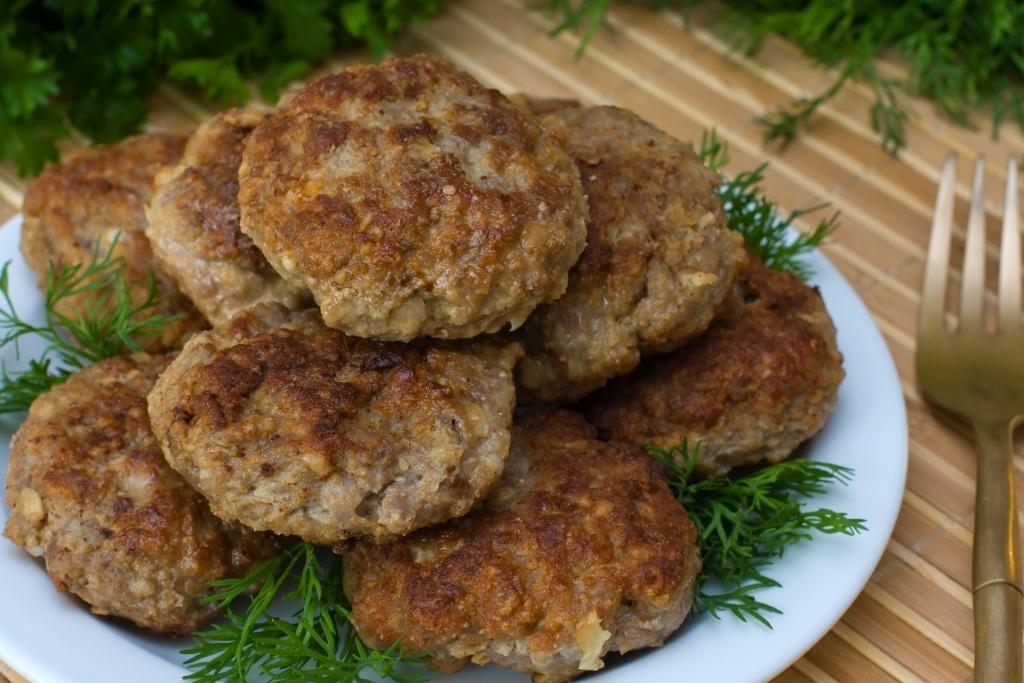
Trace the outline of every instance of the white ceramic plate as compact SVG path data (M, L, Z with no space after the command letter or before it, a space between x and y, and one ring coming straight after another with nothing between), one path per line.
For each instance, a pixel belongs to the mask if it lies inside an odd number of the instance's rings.
M822 537L788 552L770 571L783 585L760 596L784 612L772 618L773 630L727 617L719 621L704 614L688 622L664 647L621 658L610 656L603 671L586 679L602 683L675 681L684 670L688 680L744 683L767 680L796 660L829 630L859 594L883 553L897 516L903 494L907 457L907 425L900 385L891 357L864 304L831 264L818 253L808 259L837 327L847 375L839 393L838 406L824 431L805 447L805 456L851 466L857 471L853 482L816 499L815 504L834 508L865 519L870 531L856 537ZM169 641L146 636L113 620L94 617L75 598L56 593L41 564L3 538L0 552L0 658L31 681L42 683L122 682L177 683L185 672L178 652L189 640ZM39 321L44 306L34 278L18 252L20 218L14 218L0 230L0 261L12 260L11 292L19 313ZM525 677L496 667L469 667L455 676L436 675L434 679L468 683L523 683ZM21 417L0 415L0 472L5 473L9 439ZM24 357L34 357L34 350L28 342L21 347ZM9 349L1 356L9 366L16 362ZM0 505L0 525L6 520L7 508Z

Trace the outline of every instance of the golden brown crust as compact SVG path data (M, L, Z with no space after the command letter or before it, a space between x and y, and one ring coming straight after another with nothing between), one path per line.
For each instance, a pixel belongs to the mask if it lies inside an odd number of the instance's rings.
M540 681L563 681L601 666L601 657L608 653L658 645L679 626L689 608L700 563L694 527L671 493L657 464L641 449L596 440L594 429L577 412L534 412L517 419L508 467L484 505L465 516L383 545L360 543L345 558L345 590L352 604L352 620L364 641L383 648L398 640L410 651L429 651L435 665L450 670L469 660L481 664L492 661L532 675Z
M285 279L310 288L328 324L356 336L401 340L422 336L461 338L519 325L539 303L556 299L565 289L568 271L584 246L586 207L576 169L568 157L532 116L445 61L420 55L351 68L309 83L291 102L257 128L247 142L240 171L241 226Z
M698 468L708 474L723 474L733 467L783 459L821 428L835 404L837 390L843 376L842 357L836 346L835 329L818 292L790 274L772 271L752 257L752 264L737 286L731 305L700 339L669 355L647 359L636 373L613 382L590 400L586 411L605 437L630 443L671 447L684 441L702 444Z
M267 114L255 110L233 109L216 115L201 125L189 139L182 159L177 165L166 167L157 175L154 191L146 209L148 224L146 231L161 266L176 279L179 285L212 324L224 323L239 311L261 302L277 302L294 309L301 305L305 299L303 290L282 280L239 226L238 193L238 171L245 139Z
M277 540L214 518L203 498L167 465L149 426L145 396L171 357L138 355L99 362L38 398L13 438L6 482L6 500L12 511L3 534L35 556L43 556L49 574L59 590L73 592L91 605L93 613L119 615L157 633L184 634L195 630L216 616L217 610L198 601L210 592L209 581L244 574L251 564L278 550Z
M111 146L83 150L48 168L27 187L23 204L22 250L27 263L36 272L42 289L50 261L58 265L88 263L97 244L104 253L116 236L118 241L115 254L123 258L134 301L142 302L148 294L151 275L156 277L159 300L163 302L156 312L179 316L163 329L159 338L147 339L143 344L150 350L175 348L206 324L186 297L182 295L172 279L156 266L149 242L144 233L146 225L144 206L151 192L154 176L163 166L175 163L181 156L185 138L170 135L148 134L131 137ZM75 298L65 301L61 313L78 315L82 300Z
M573 401L636 367L642 355L671 351L703 332L726 297L745 257L740 236L728 229L725 214L715 193L720 177L706 167L687 145L664 133L631 112L613 106L560 108L540 118L562 140L578 166L590 209L586 249L571 272L567 292L559 301L538 308L520 331L527 354L516 375L526 400L549 402Z
M426 344L418 346L358 339L325 327L315 311L291 313L279 305L261 305L238 315L227 324L194 337L159 380L150 397L150 415L169 463L210 500L211 508L220 516L326 545L356 536L386 536L400 534L462 514L484 496L499 476L507 456L514 392L511 371L520 349L478 341L457 345Z

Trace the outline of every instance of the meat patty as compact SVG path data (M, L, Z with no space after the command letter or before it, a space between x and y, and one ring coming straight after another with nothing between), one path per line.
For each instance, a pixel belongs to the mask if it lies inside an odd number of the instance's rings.
M578 412L532 412L517 420L508 467L485 504L468 515L385 544L359 543L345 558L344 588L352 606L352 620L363 640L380 649L399 640L407 650L429 652L433 666L454 671L467 661L482 664L493 662L533 675L535 681L556 683L602 667L605 654L659 645L682 624L691 604L700 563L695 528L668 488L659 466L641 449L597 440L595 431Z
M114 145L79 151L58 164L52 165L28 185L24 196L21 247L27 263L37 274L41 288L45 288L48 266L52 262L57 266L88 263L97 247L104 255L116 237L115 255L123 259L133 300L140 303L148 297L151 277L155 278L159 305L154 312L177 317L161 330L161 336L143 340L143 346L150 350L177 348L196 331L206 326L203 318L177 287L173 279L158 267L145 232L146 222L144 206L151 192L154 176L163 166L177 162L181 155L185 138L170 135L148 134L128 138ZM71 317L80 315L85 295L64 299L58 311Z
M537 309L520 331L527 355L516 371L525 401L560 402L575 400L602 386L610 378L628 373L639 364L641 356L672 351L704 331L728 294L745 257L740 235L728 229L725 213L714 191L721 178L706 167L689 146L666 134L633 113L616 107L560 107L541 117L542 123L564 141L579 169L590 210L586 249L570 274L568 289L560 300Z
M264 113L254 110L233 109L216 115L201 125L188 141L182 159L177 165L164 168L157 176L154 190L146 208L147 232L157 259L212 324L226 323L234 314L259 302L278 302L294 310L304 303L305 290L281 279L248 237L239 230L238 171L245 140L249 134L265 117Z
M514 397L512 368L520 353L519 347L477 342L455 345L427 344L418 346L353 338L323 325L316 311L293 313L269 303L239 314L227 324L194 337L162 376L148 399L155 431L170 464L208 498L215 513L253 528L297 535L314 543L329 544L360 536L383 537L397 535L465 513L487 493L501 474L508 453Z
M698 469L705 474L721 475L736 467L785 459L800 444L820 430L836 402L837 391L844 374L833 323L817 290L806 285L792 274L773 271L755 260L736 287L735 298L702 338L671 354L646 360L635 373L612 382L588 402L587 413L604 437L628 443L669 447L683 443L700 444Z
M446 61L420 56L387 59L376 65L353 67L309 83L291 102L255 129L247 142L240 171L241 226L286 280L311 289L327 324L355 336L397 340L419 337L464 338L520 325L538 304L558 298L565 291L568 273L585 245L586 204L573 162L533 116Z
M59 590L72 592L89 604L94 613L120 616L156 633L180 635L195 631L215 616L218 609L199 600L210 593L209 581L244 575L252 564L279 550L277 538L222 521L212 514L203 498L167 465L150 428L145 397L171 358L138 354L95 363L35 400L27 418L12 438L6 485L6 501L12 510L3 534L34 556L43 556L49 575Z

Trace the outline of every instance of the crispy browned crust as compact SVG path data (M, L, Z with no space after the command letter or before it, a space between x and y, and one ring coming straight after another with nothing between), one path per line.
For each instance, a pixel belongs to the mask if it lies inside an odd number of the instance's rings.
M636 367L642 355L671 351L704 331L723 302L745 258L741 237L728 229L725 214L715 193L720 176L705 167L689 146L669 136L631 112L614 106L559 108L540 119L563 140L578 166L590 209L586 250L571 272L567 292L559 301L538 308L520 331L527 355L516 374L525 401L559 402L575 400Z
M171 358L140 354L98 362L35 400L28 417L12 439L6 486L6 501L12 510L3 534L34 556L43 556L49 574L59 590L73 592L90 605L93 612L124 617L153 632L171 634L191 633L214 617L218 610L198 601L210 592L209 581L244 574L251 564L279 550L277 539L214 518L202 497L168 466L150 429L145 396Z
M501 481L481 507L460 518L383 545L360 543L345 558L345 590L352 604L352 620L362 638L375 647L387 647L398 639L409 651L428 651L437 667L450 671L467 661L507 665L549 683L566 680L602 666L601 658L609 651L622 652L661 644L682 622L689 609L700 564L695 528L671 493L657 464L641 449L596 440L595 430L577 412L530 413L517 420L509 462Z
M445 61L420 55L353 67L310 83L287 105L260 125L248 139L240 172L241 226L285 279L311 289L328 325L357 336L404 340L420 336L463 338L520 324L538 304L558 298L565 290L568 272L584 246L586 206L575 167L565 153L531 115Z
M116 254L123 257L134 300L141 301L147 296L151 274L155 276L161 305L157 312L179 316L163 329L160 337L145 340L144 345L151 350L176 348L194 332L205 327L205 322L186 297L181 294L173 280L156 265L145 231L146 222L144 207L151 191L154 177L163 166L175 163L181 156L185 138L171 135L149 134L131 137L111 146L83 150L48 168L27 187L23 204L24 221L22 230L21 247L27 263L36 272L42 289L50 261L57 265L89 262L96 244L105 252L116 235L118 239ZM60 312L69 315L77 314L82 304L82 297L67 299Z
M588 402L587 413L605 437L630 443L672 447L686 441L701 444L699 470L711 474L723 474L734 467L784 459L801 443L820 430L834 406L838 387L843 377L842 356L837 348L834 326L817 290L806 285L791 274L772 271L755 259L736 289L736 296L725 313L712 324L706 335L672 354L645 360L638 372L611 383Z
M518 347L478 342L444 346L436 343L418 346L358 339L324 326L315 310L291 314L281 306L267 304L242 312L228 323L193 338L159 380L148 400L154 429L170 464L208 498L215 513L255 528L296 535L324 545L356 536L387 536L405 533L464 513L487 493L499 476L507 456L514 399L512 366L520 354Z
M212 324L224 323L239 311L261 302L277 302L294 309L304 302L303 290L282 280L239 227L238 194L238 172L245 138L267 115L261 111L233 109L217 115L202 124L189 139L182 159L177 165L165 167L157 176L152 196L146 207L147 235L151 241L156 258Z

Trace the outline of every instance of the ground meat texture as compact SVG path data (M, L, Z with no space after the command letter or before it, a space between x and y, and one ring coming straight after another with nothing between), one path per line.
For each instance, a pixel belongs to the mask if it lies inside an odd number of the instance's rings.
M587 413L605 437L629 443L670 447L687 440L690 445L700 444L698 469L705 474L720 475L740 466L779 461L822 428L836 401L837 391L844 374L834 326L818 292L791 274L773 271L756 260L734 290L736 295L725 312L701 338L674 353L646 360L637 372L613 382L587 402Z
M568 272L584 247L586 206L575 164L532 115L445 61L421 56L385 60L375 65L353 67L309 83L291 102L255 129L247 142L240 171L241 226L284 279L311 290L328 325L355 336L406 341L416 337L463 338L520 325L538 304L556 299L566 290Z
M307 294L302 288L282 280L239 227L238 192L238 171L245 139L266 115L256 110L231 109L208 120L189 138L183 157L178 164L163 169L157 176L154 190L145 211L148 222L146 232L161 267L172 276L211 324L225 323L236 313L257 303L276 302L293 309L303 304Z
M158 266L146 235L145 203L151 193L154 177L163 166L176 163L181 155L185 138L171 135L147 134L127 138L115 145L83 150L48 168L26 188L23 205L22 250L27 263L38 274L40 289L45 287L46 273L51 262L57 266L88 263L97 247L103 255L117 237L116 255L123 259L133 300L140 304L149 295L151 277L155 279L157 298L161 303L153 312L176 317L160 331L160 336L141 340L148 350L176 349L192 334L205 326L205 321L189 300L179 290L173 279ZM59 307L59 312L74 317L81 313L84 296L65 299Z
M323 325L316 311L290 313L278 305L263 305L241 313L227 324L193 338L159 381L148 399L154 428L170 464L208 498L214 513L257 529L297 535L314 543L330 544L361 536L381 537L400 535L465 513L485 495L501 474L508 453L514 397L512 368L521 353L517 346L480 342L410 345L353 338Z
M669 136L631 112L615 107L570 107L540 103L533 106L558 106L540 120L564 142L579 169L590 209L586 250L570 273L568 290L559 301L539 307L519 332L527 353L517 372L523 400L534 402L565 402L575 400L602 386L610 378L626 374L638 365L642 356L672 351L704 331L727 296L745 257L740 236L728 229L725 214L715 192L720 176L705 167L688 145Z
M345 558L344 589L352 605L352 620L362 638L373 647L386 647L398 640L408 651L426 651L437 668L452 671L469 661L479 664L493 662L532 675L535 681L556 683L602 667L605 654L659 645L682 624L691 604L700 563L695 528L671 493L656 462L641 449L597 440L594 429L577 412L533 412L518 418L508 468L484 505L463 517L386 544L359 543Z
M278 540L223 521L212 515L204 499L167 465L149 426L146 395L171 358L139 354L95 363L35 400L27 418L12 439L6 484L6 502L12 510L3 534L34 556L43 558L49 575L59 590L72 592L90 605L93 613L123 617L156 633L178 635L195 631L219 612L199 599L211 593L209 581L244 575L252 564L279 550Z

